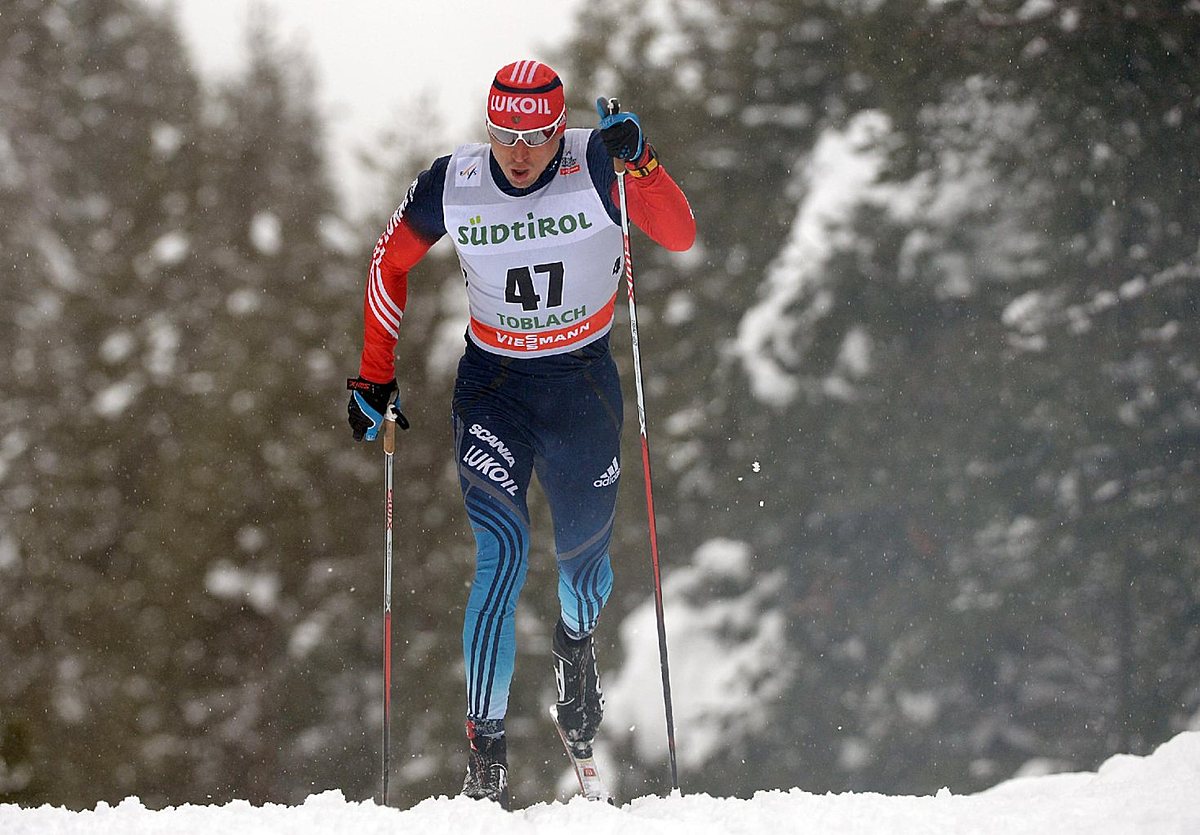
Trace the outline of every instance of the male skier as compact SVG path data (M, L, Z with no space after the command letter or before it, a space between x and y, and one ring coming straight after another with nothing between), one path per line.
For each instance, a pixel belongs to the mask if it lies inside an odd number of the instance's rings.
M529 548L528 486L535 471L552 513L559 576L560 615L552 639L560 726L575 755L588 757L604 710L592 634L614 583L609 552L620 469L621 389L608 341L623 270L623 248L614 159L625 165L629 219L660 245L677 252L691 247L696 227L686 197L664 169L633 113L602 114L598 129L567 129L564 86L554 69L531 59L502 66L493 79L485 108L488 143L462 145L419 174L373 250L364 302L364 344L358 378L350 382L349 421L355 440L374 440L396 391L394 351L406 301L408 272L443 234L451 237L465 278L470 317L451 404L457 463L464 503L476 540L475 574L466 609L463 640L466 673L468 764L463 794L508 805L505 717L515 655L515 609L526 574Z

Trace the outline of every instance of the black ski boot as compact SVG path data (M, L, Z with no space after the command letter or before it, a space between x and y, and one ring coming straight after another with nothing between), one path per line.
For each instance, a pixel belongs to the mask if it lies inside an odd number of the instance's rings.
M485 724L498 726L499 733L483 733L483 724L468 720L466 726L469 748L467 770L462 792L466 797L496 801L505 811L510 809L505 735L501 721ZM487 727L487 731L491 732L497 728Z
M560 618L556 626L553 639L553 654L558 693L556 705L557 721L575 758L592 758L592 745L603 715L604 699L600 684L592 635L577 640L569 637Z

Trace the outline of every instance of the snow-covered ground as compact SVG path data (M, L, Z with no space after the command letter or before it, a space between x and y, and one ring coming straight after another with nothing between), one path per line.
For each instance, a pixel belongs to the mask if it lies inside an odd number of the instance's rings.
M903 833L1038 833L1102 835L1136 833L1200 833L1200 732L1185 732L1168 742L1149 757L1115 756L1094 773L1071 773L1011 780L979 794L958 797L945 790L928 797L895 797L872 794L811 795L800 790L763 792L748 800L715 798L705 795L639 798L617 809L579 799L566 803L546 803L507 813L490 803L454 798L429 799L408 810L384 809L371 802L349 802L338 791L312 796L303 805L254 807L242 801L220 806L191 806L149 811L135 798L83 812L47 807L28 809L0 804L0 833L7 835L67 835L75 833L126 835L217 833L224 835L328 835L332 833L424 835L547 833L699 835L706 833Z

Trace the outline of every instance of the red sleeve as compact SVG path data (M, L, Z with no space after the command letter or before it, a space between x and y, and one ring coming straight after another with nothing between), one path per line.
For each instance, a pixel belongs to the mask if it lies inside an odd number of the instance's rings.
M418 235L402 215L402 206L377 243L371 260L364 301L364 338L359 375L372 382L388 382L395 378L395 349L407 299L407 273L425 254L434 242Z
M684 251L692 247L696 234L696 226L691 207L681 189L661 164L646 177L636 178L631 175L625 176L627 204L630 220L658 244L671 251ZM612 198L615 203L618 199L618 185L614 182L612 189Z

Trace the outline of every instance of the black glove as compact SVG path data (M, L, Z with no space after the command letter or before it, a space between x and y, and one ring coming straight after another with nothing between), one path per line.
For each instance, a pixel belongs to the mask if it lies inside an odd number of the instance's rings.
M410 423L400 411L398 400L393 405L392 400L398 389L394 379L386 383L375 383L360 377L347 380L347 389L352 392L348 405L348 421L355 441L374 441L377 435L388 409L392 408L398 427L407 430Z
M627 161L636 161L642 156L645 140L638 118L634 113L622 112L609 113L609 99L597 98L597 111L601 118L599 124L601 138L610 156Z

